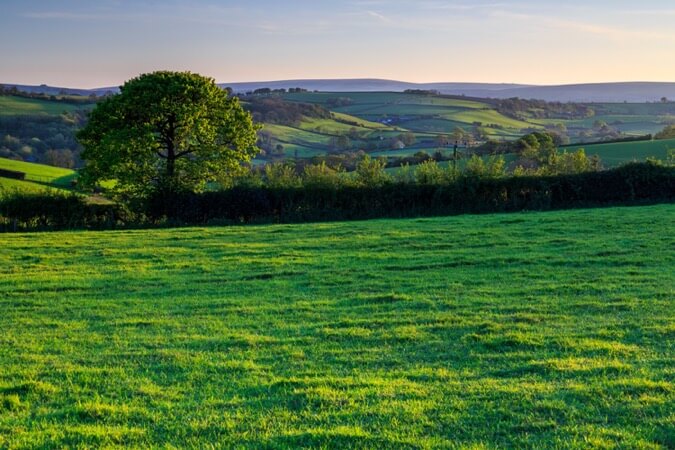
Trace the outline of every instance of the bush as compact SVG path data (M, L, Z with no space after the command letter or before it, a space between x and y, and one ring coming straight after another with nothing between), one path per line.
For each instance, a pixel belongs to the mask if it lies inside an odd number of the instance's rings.
M668 125L660 132L655 135L653 138L658 140L671 139L675 138L675 125Z
M304 187L268 187L255 184L235 187L222 191L199 193L172 193L170 197L157 193L140 205L135 216L114 205L94 205L77 196L56 194L22 195L14 194L0 200L0 230L15 230L81 228L111 228L116 226L177 224L194 225L242 223L295 222L405 217L552 209L675 201L675 167L653 163L632 163L610 171L548 176L489 177L461 176L453 181L445 171L434 169L427 183L411 183L409 179L365 186L341 181L341 173L329 172L322 166L315 166L314 183L305 183Z
M202 194L184 194L171 202L171 208L166 210L153 210L152 217L159 221L163 216L172 218L174 222L188 224L267 222L291 222L363 219L383 217L401 217L548 209L675 200L675 168L646 163L635 163L610 171L555 176L483 177L462 176L456 182L446 182L444 170L433 174L441 182L412 184L405 182L393 182L372 186L319 184L297 188L240 188Z
M119 221L124 222L128 220L121 207L108 204L103 205L87 203L83 197L74 194L46 193L26 194L20 193L9 193L0 198L0 231L37 230L70 229L85 228L114 228Z

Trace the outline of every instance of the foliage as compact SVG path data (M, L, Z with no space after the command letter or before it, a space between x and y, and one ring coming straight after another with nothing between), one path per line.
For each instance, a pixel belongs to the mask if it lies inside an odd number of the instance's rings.
M658 140L671 139L675 139L675 125L668 125L660 132L655 135L654 138Z
M273 189L265 187L244 187L196 195L188 194L177 196L168 209L154 208L151 216L158 220L167 217L184 224L204 224L212 221L239 222L288 222L314 220L370 219L384 217L401 217L541 209L548 209L661 201L672 201L675 197L675 168L652 163L627 165L615 170L551 176L482 177L464 176L453 180L451 169L445 170L434 162L423 165L423 172L415 171L416 184L400 183L388 183L380 186L362 187L354 185L342 174L323 165L306 167L302 188L290 189Z
M504 176L506 166L504 158L500 155L499 156L495 155L488 157L487 161L477 155L473 155L467 162L465 170L465 174L469 177L486 178L498 178Z
M530 176L526 173L511 177L501 177L503 165L499 157L484 163L474 163L479 169L459 174L450 167L442 168L435 162L426 163L414 170L415 183L401 177L383 183L352 177L341 169L332 169L324 163L305 167L301 179L293 178L290 172L275 168L263 177L260 171L253 171L225 190L200 193L175 193L170 200L161 192L130 206L133 216L127 214L129 221L120 225L155 225L165 223L184 224L286 222L444 215L501 211L542 210L562 208L669 201L675 200L675 167L660 163L630 164L614 170L550 176ZM55 220L59 227L68 222L83 223L80 218L66 218ZM38 204L26 213L38 216L43 213ZM5 212L4 227L18 218ZM269 175L278 188L267 185ZM32 228L29 220L25 228Z
M446 181L446 171L434 160L428 160L415 167L415 178L417 183L421 185L435 185L444 184Z
M571 153L566 151L560 152L557 147L551 134L535 132L527 135L518 140L516 144L520 150L520 158L516 163L516 168L514 172L517 175L545 175L574 174L601 170L601 164L598 156L587 157L584 149L579 149Z
M301 179L295 172L295 168L289 164L279 163L267 164L264 169L265 181L265 185L271 188L293 188L301 186Z
M39 162L61 167L72 168L79 164L79 155L81 148L75 137L76 132L86 120L84 111L56 115L16 115L10 116L0 115L0 157L16 159L32 162Z
M11 191L4 194L0 189L0 229L11 230L23 229L34 230L95 228L114 228L117 224L117 220L124 220L120 207L110 204L91 204L82 196L61 191L51 190L32 193Z
M18 97L27 99L44 101L46 102L66 104L85 106L90 105L95 102L97 98L96 94L92 94L89 96L76 95L63 93L56 95L51 95L41 92L27 92L19 90L16 86L9 87L0 85L0 96Z
M591 105L576 103L548 102L543 100L512 98L511 99L494 100L496 109L501 113L509 117L520 119L529 117L536 118L582 119L595 116L595 111Z
M115 180L115 193L136 196L144 196L155 190L177 191L181 190L202 191L207 183L230 176L239 169L242 161L249 161L255 154L256 129L249 114L243 110L236 97L228 97L227 92L219 88L212 79L187 72L156 72L145 74L126 82L121 88L121 92L100 102L93 111L86 127L77 134L85 149L81 155L88 162L82 173L82 183L92 186L107 180Z
M534 449L671 448L675 385L672 372L675 273L671 253L663 250L675 237L675 205L342 223L94 232L0 235L0 448L333 448L349 449L515 448Z
M306 117L311 118L330 119L331 115L330 111L320 105L285 101L280 97L261 97L257 95L244 97L244 106L252 115L254 120L260 123L265 122L265 123L297 126Z
M380 186L391 181L389 174L384 170L386 166L386 160L383 158L373 159L367 155L357 163L355 172L357 185L366 186Z
M307 189L320 188L338 188L343 184L344 170L340 167L332 168L327 166L325 162L321 162L320 164L314 165L309 165L304 168L303 175L303 184Z

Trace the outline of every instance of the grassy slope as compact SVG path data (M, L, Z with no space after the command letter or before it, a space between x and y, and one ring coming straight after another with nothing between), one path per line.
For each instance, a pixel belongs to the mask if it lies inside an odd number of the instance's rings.
M673 370L675 258L671 250L675 245L675 204L649 207L324 224L140 231L0 235L0 447L41 446L67 447L111 445L201 447L263 446L280 447L316 446L386 448L400 447L673 448Z
M352 105L332 108L336 111L353 115L371 121L376 121L386 117L400 116L406 118L398 125L404 129L408 129L417 133L449 133L458 126L468 129L473 126L473 122L481 122L485 125L494 124L504 127L505 131L487 128L486 132L495 137L502 136L511 136L519 133L522 128L533 127L540 125L511 119L498 113L487 104L476 101L460 99L398 93L379 92L379 93L305 93L285 95L288 100L323 104L324 106L329 107L326 103L329 98L344 97L354 100Z
M70 182L77 176L74 170L55 167L39 164L0 158L0 169L19 171L26 173L26 180L23 181L0 177L0 189L10 191L17 191L32 193L48 190L54 190L54 187L49 187L45 184L53 185L58 189L65 189L70 187Z
M14 192L18 191L22 193L37 193L41 192L54 190L54 188L49 187L36 183L18 180L0 177L0 198L4 192Z
M393 128L378 123L372 122L342 113L333 113L336 120L330 119L323 119L307 118L295 127L272 124L264 124L264 130L272 134L277 142L282 144L285 149L284 153L288 157L292 157L297 148L299 157L311 157L316 155L325 154L333 138L342 134L348 134L352 129L356 129L362 136L367 137L374 133L378 136L393 132ZM400 134L399 130L394 134Z
M668 149L675 149L675 139L666 140L644 141L576 146L570 146L563 148L569 152L573 152L580 148L584 148L587 155L592 155L596 154L600 156L604 166L609 167L614 167L635 160L639 160L643 161L650 157L654 157L662 160L666 160Z
M88 106L76 105L37 99L32 99L10 96L0 96L0 115L44 114L50 114L55 115L80 109Z
M73 170L46 165L12 160L4 158L0 158L0 169L19 171L26 173L26 179L30 181L36 181L56 184L59 185L68 186L77 173Z

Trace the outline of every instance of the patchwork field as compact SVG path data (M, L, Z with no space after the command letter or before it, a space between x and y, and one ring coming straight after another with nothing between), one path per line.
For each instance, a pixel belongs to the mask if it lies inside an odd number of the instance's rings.
M348 93L300 93L288 94L284 96L287 100L320 104L338 113L344 113L377 123L391 118L401 131L411 131L417 134L437 134L450 133L457 127L468 129L478 122L486 125L495 125L501 128L486 128L486 132L492 137L520 135L523 128L543 128L538 124L514 120L495 111L492 106L484 102L463 99L390 92L366 93L358 92ZM348 99L353 103L345 106L330 106L329 101L337 97Z
M0 448L133 446L140 447L192 447L475 448L674 448L673 420L675 349L675 205L406 220L222 228L0 235Z

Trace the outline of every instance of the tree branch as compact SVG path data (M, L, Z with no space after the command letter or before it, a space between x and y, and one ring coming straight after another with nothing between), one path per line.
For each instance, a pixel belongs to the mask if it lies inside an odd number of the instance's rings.
M175 157L177 158L194 152L196 150L195 148L191 148L191 149L186 150L176 153Z

